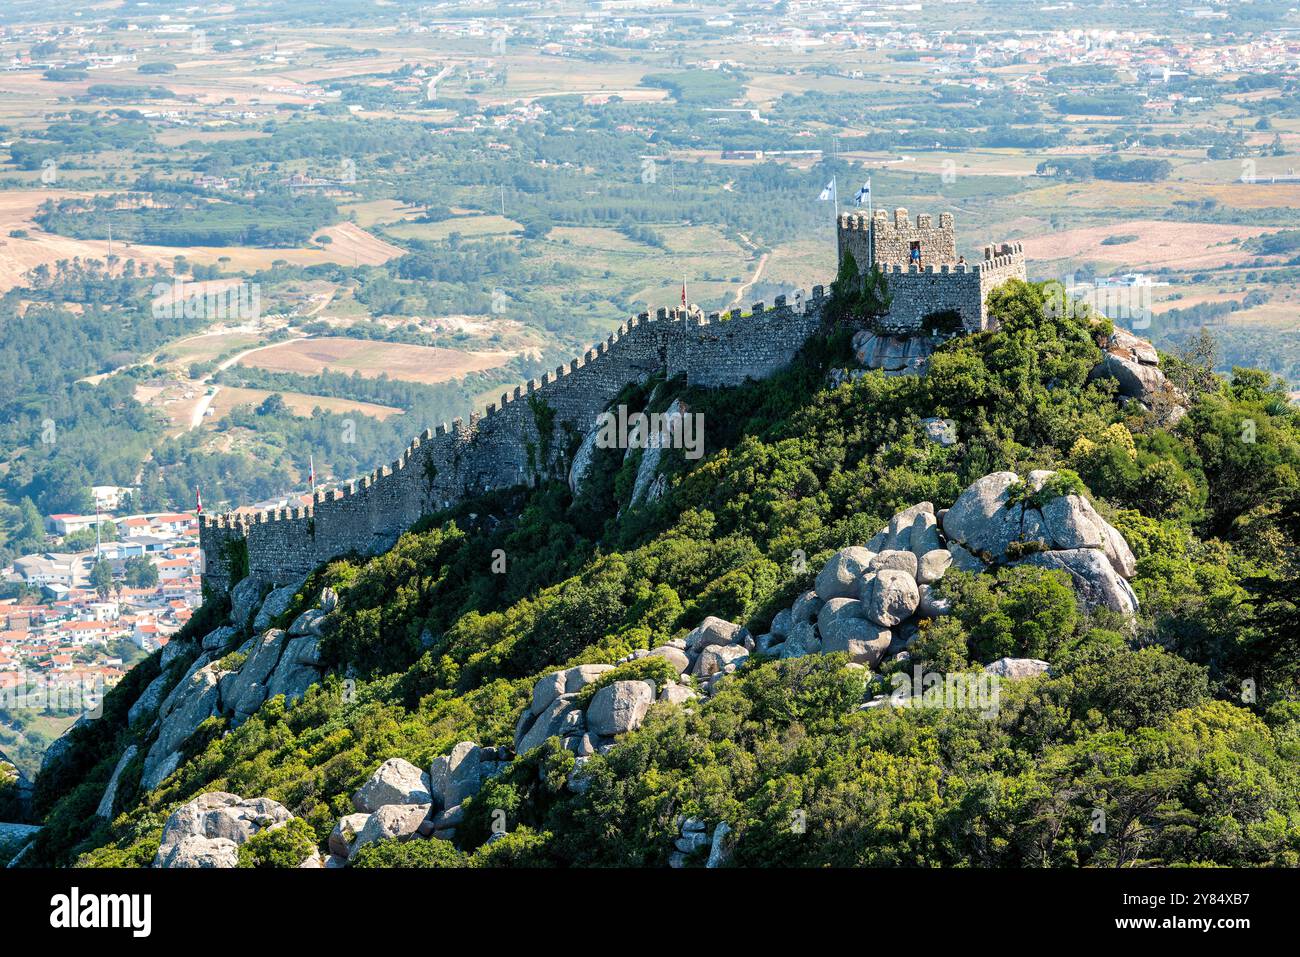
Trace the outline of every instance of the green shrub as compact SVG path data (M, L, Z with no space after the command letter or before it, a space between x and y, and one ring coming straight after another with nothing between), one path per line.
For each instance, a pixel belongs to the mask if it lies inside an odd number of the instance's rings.
M315 835L308 823L300 818L293 818L282 826L262 830L255 834L238 848L238 868L298 868L316 851Z
M519 868L532 869L555 866L548 850L553 837L549 832L537 833L527 827L521 827L493 839L476 850L470 858L470 866L486 868Z
M215 670L225 672L234 672L240 670L246 662L248 658L248 654L240 651L232 651L224 656L216 662Z
M1074 472L1067 469L1060 469L1048 478L1037 491L1033 491L1026 480L1017 480L1008 490L1006 507L1011 508L1018 504L1031 508L1040 508L1055 498L1071 495L1087 496L1087 489L1081 478Z
M386 868L457 868L466 866L466 857L448 841L437 839L422 840L416 839L404 841L397 839L389 839L367 844L358 850L350 866L363 869Z

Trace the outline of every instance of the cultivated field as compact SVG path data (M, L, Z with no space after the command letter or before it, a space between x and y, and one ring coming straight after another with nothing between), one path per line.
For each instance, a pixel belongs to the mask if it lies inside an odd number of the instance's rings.
M57 261L79 258L105 260L107 253L107 242L73 239L47 233L34 224L32 217L42 202L49 198L66 198L76 194L55 190L35 189L0 191L0 293L20 284L24 274L42 264L52 267ZM156 247L139 247L116 243L113 251L121 257L154 264L171 264L173 257L185 250ZM25 236L13 236L14 231L26 232Z
M1070 260L1140 270L1149 270L1165 267L1175 269L1205 269L1244 263L1256 257L1241 250L1241 241L1272 231L1267 228L1151 220L1131 220L1028 237L1022 239L1027 259L1040 262ZM1107 238L1136 236L1136 240L1110 245L1103 244Z
M300 393L280 391L279 394L293 413L308 418L315 407L339 414L355 413L382 420L403 411L398 408L342 398L326 397ZM272 392L268 390L242 388L223 385L219 387L210 405L214 415L205 418L210 423L218 420L239 405L260 405Z
M268 268L278 260L302 266L333 262L342 265L380 265L403 254L404 250L380 239L354 224L346 222L320 230L316 236L328 235L332 242L318 247L275 248L189 246L185 247L157 246L114 241L113 253L121 259L170 267L176 256L183 256L192 262L243 271L255 271ZM42 264L52 267L58 261L78 258L106 260L109 245L106 241L73 239L49 233L36 226L32 219L41 203L50 198L69 198L80 194L59 190L32 189L0 191L0 293L20 284L24 274ZM15 230L25 232L25 236L12 236Z
M487 236L503 236L522 231L524 226L514 220L498 215L468 215L431 223L400 222L386 227L387 233L397 238L430 241L441 241L456 233L468 238Z
M328 369L350 373L356 371L367 377L376 377L385 373L391 378L431 384L458 378L468 373L499 368L516 354L506 351L462 351L430 347L340 338L313 338L280 343L252 351L239 360L238 365L309 375Z
M377 225L401 222L418 215L422 212L420 207L406 205L396 200L381 199L356 203L340 204L339 209L343 215L355 215L357 224L365 230Z
M258 333L247 331L219 331L189 337L167 344L153 357L153 361L166 368L184 369L195 363L212 361L223 355L255 346L262 340Z

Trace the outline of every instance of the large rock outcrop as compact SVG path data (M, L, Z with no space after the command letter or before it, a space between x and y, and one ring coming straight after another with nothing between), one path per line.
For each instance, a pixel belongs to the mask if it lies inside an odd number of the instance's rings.
M358 812L370 814L387 805L428 805L432 803L430 776L411 763L400 758L393 758L383 763L353 796L352 801Z
M1135 573L1134 555L1121 534L1100 516L1086 498L1069 490L1053 471L1035 471L1023 483L1014 471L987 474L966 489L950 509L939 513L926 501L897 513L866 545L843 548L829 559L815 578L815 587L774 617L770 632L755 639L757 649L788 659L814 653L847 652L855 664L871 667L906 650L916 634L918 621L951 613L950 603L933 590L950 569L979 573L997 565L1021 563L1066 571L1082 603L1131 615L1139 604L1127 580Z
M170 815L164 826L159 848L153 864L154 868L235 868L238 863L238 848L252 836L264 830L282 826L294 816L279 803L267 798L246 799L226 792L207 792L179 808Z
M577 450L575 451L568 475L568 482L571 492L575 497L580 494L595 458L596 444L600 434L600 425L598 421L584 436Z
M332 593L322 596L323 607L305 612L293 621L289 632L269 627L244 641L232 654L220 655L243 631L237 621L271 621L283 614L301 582L270 591L264 603L260 597L266 586L258 581L240 582L232 592L232 621L213 630L196 645L199 655L166 695L162 693L170 679L170 672L161 673L145 690L129 710L129 722L138 724L156 712L152 742L145 756L141 782L146 791L158 787L179 764L181 748L203 722L212 717L228 718L236 726L251 717L268 698L283 695L289 703L302 697L311 685L320 682L323 672L320 654L321 630L338 599Z
M1090 371L1089 379L1110 378L1116 381L1119 394L1125 398L1136 401L1156 413L1165 424L1175 422L1187 412L1187 398L1172 385L1161 370L1157 351L1151 343L1121 329L1115 329L1107 340L1102 360Z
M613 682L599 689L591 699L586 716L588 732L599 737L610 737L633 730L639 726L656 698L656 688L652 682L639 680Z
M513 756L505 749L486 747L468 741L457 743L449 753L434 759L427 773L402 758L392 758L382 764L353 796L352 801L358 813L345 815L339 819L329 838L329 856L325 867L345 867L365 845L384 840L453 839L465 813L463 802L477 794L485 782L505 769Z
M685 416L689 414L689 408L679 399L674 399L662 415L663 425L661 431L652 431L644 443L629 503L635 505L643 501L652 502L658 499L666 488L666 483L659 481L659 470L665 449L681 443Z
M855 334L851 343L856 359L864 368L881 370L887 375L919 375L925 371L936 340L924 335L906 336L895 336L879 334L870 330L862 330Z
M617 663L580 665L545 675L535 683L530 705L521 714L515 729L515 750L522 755L553 737L559 737L566 748L582 758L607 750L618 735L639 727L651 705L661 701L684 702L696 697L689 674L707 678L732 671L750 653L743 643L749 637L742 627L711 616L685 638L647 651L641 650ZM582 707L582 690L622 663L651 655L667 661L681 677L678 681L657 689L652 682L640 680L615 681L598 690Z
M120 758L114 770L96 811L96 816L111 819L122 775L125 769L134 759L139 751L137 745L133 744L127 747Z

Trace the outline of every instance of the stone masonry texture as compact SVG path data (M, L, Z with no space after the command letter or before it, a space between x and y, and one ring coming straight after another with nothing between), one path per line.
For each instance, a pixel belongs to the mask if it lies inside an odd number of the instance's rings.
M585 434L626 385L661 373L670 379L684 374L688 386L722 387L765 378L789 364L806 340L821 328L827 299L820 285L808 296L778 297L771 308L756 302L749 313L701 315L698 310L664 309L634 317L582 356L504 395L483 414L425 431L393 462L339 489L317 492L311 505L257 513L208 514L199 522L206 592L223 595L235 584L246 554L248 572L278 585L297 579L328 560L347 553L379 554L423 515L444 509L470 495L529 483L542 476L562 475L571 437ZM1024 257L1019 245L987 248L983 263L956 265L952 215L943 213L936 228L922 215L913 227L903 209L891 220L882 210L873 221L883 227L876 240L893 300L886 324L904 333L919 331L926 316L946 310L958 311L968 332L987 328L985 301L989 289L1013 276L1024 278ZM839 254L864 247L870 233L863 218L845 214L839 222ZM922 242L922 268L906 265L911 241ZM539 422L549 417L553 427L543 441Z

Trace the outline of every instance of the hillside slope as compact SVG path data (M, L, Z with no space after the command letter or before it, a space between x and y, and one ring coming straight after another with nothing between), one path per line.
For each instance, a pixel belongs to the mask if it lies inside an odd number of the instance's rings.
M1042 288L1014 282L989 297L1002 329L939 344L923 377L856 370L847 328L812 341L786 373L735 389L701 390L659 380L630 385L618 401L633 410L683 408L704 416L707 455L695 462L678 451L595 449L577 495L565 480L480 498L420 522L383 556L337 560L270 596L253 581L234 590L233 608L210 603L166 650L138 667L108 696L102 720L80 724L37 779L33 805L45 825L25 864L458 866L631 864L1088 866L1143 863L1300 864L1300 705L1297 696L1297 505L1300 417L1267 375L1241 369L1226 383L1164 356L1160 366L1188 395L1181 418L1117 399L1114 379L1094 378L1109 326L1051 307ZM926 679L987 692L974 706L926 696ZM646 459L660 478L631 504Z

